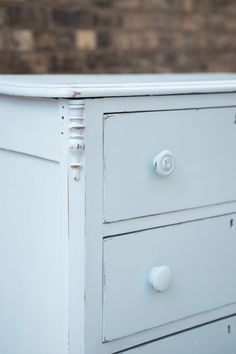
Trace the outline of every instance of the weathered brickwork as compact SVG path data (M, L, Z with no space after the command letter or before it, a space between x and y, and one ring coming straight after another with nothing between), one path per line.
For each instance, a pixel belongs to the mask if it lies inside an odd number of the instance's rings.
M151 72L236 71L236 0L55 0L0 0L0 73L56 73L115 72L119 73L134 72Z

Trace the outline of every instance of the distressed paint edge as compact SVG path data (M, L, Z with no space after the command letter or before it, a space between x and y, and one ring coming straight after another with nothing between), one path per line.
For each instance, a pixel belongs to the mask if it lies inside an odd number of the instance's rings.
M125 84L119 84L75 85L54 85L50 84L46 85L12 84L8 82L0 82L0 95L27 97L56 98L78 98L107 97L130 96L146 96L171 95L194 94L217 93L236 93L236 80L218 80L216 81L203 81L175 82L147 83Z

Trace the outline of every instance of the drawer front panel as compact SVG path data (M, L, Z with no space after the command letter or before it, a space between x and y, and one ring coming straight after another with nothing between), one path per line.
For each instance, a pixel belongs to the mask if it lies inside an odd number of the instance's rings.
M134 349L123 352L125 354L172 354L220 354L224 353L231 354L235 354L236 342L236 317L232 317L227 319L210 324L188 331L148 344L139 347Z
M220 108L216 109L184 110L174 111L116 114L107 116L105 120L104 151L104 221L109 222L181 210L236 200L236 189L232 188L236 179L236 161L235 157L236 143L236 129L235 118L236 108ZM158 166L154 167L153 162L156 156Z
M236 215L231 215L191 222L105 239L104 248L104 342L152 328L232 303L236 302L236 287L235 283L236 265L235 251L236 247L236 226L234 226L234 217L236 222Z

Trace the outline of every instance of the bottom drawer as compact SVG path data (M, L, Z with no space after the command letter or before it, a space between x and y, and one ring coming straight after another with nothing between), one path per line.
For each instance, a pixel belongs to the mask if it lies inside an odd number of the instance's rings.
M222 320L206 325L178 334L138 347L134 349L127 350L121 353L132 354L203 354L236 354L236 317L232 317L227 319Z

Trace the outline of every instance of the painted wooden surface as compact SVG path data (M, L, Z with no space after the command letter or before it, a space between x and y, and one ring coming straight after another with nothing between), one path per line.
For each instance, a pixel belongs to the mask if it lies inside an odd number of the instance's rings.
M108 222L164 213L236 200L236 192L232 187L236 178L236 163L234 157L234 153L236 146L236 133L235 116L236 108L221 108L217 109L210 109L119 114L105 116L104 159L104 180L104 220ZM153 166L154 157L165 150L169 150L173 153L175 164L175 170L168 176L161 176L157 174ZM226 137L223 144L222 137Z
M231 112L234 108L236 95L228 90L234 90L234 77L201 77L205 84L199 82L196 76L186 77L184 86L179 82L180 76L170 76L165 85L159 85L161 78L126 76L122 82L112 82L113 78L80 77L75 79L59 76L50 84L50 77L34 78L26 84L26 77L17 77L18 83L12 81L0 86L1 102L0 160L1 164L0 187L1 198L0 211L1 218L0 237L1 290L0 295L0 354L111 354L220 318L236 313L236 303L228 303L234 291L227 293L225 289L212 300L213 304L209 305L208 298L194 305L193 310L204 311L204 306L209 307L209 311L196 313L173 322L165 323L169 319L149 317L147 321L153 321L154 327L143 330L147 316L140 305L142 320L135 321L142 331L134 334L134 322L116 323L116 311L103 311L104 305L103 288L105 284L103 276L104 260L104 236L115 236L111 243L118 244L117 251L111 247L114 256L109 261L112 268L105 270L113 274L115 262L118 270L120 266L127 268L125 286L129 285L121 310L127 308L127 314L138 302L139 296L136 291L141 284L134 283L138 276L127 278L133 266L131 260L141 253L137 265L145 278L148 272L141 268L150 246L146 241L141 243L143 253L136 247L144 230L161 226L158 233L166 233L167 225L217 216L236 213L235 202L214 205L137 218L135 206L132 219L104 224L104 116L131 116L133 112L196 109L210 107L214 109L224 106ZM71 164L78 158L68 148L71 134L79 133L70 127L74 117L76 122L81 114L85 128L83 132L85 149L79 158L81 165L80 178L75 180ZM206 265L206 276L211 271L206 259L206 246L213 238L212 234L206 234L198 238L202 241L194 248L201 254ZM215 253L209 256L215 265L217 254L225 254L230 244L224 244L217 228L217 241L210 250ZM153 243L161 241L164 249L158 249L158 256L174 255L177 249L171 248L171 241L157 239L155 234ZM113 338L124 329L126 336L104 343L104 315L111 324L109 337ZM230 133L229 141L225 139L229 118L225 116L226 127L213 128L213 133L221 129L221 143L229 148L234 129ZM222 93L202 95L170 95L172 90L190 93L192 89L204 92L222 90ZM82 88L85 99L55 99L55 97L74 97L74 89ZM133 161L128 165L132 144L136 145L137 139L131 134L132 143L124 154L129 169ZM106 291L117 287L121 279L108 278ZM127 95L160 94L168 91L168 96L131 97ZM180 235L180 244L191 246L190 240ZM112 301L112 307L116 302L121 306L118 290ZM125 129L119 138L125 143L129 143ZM107 144L107 151L113 152L115 139ZM230 177L222 176L222 185L231 184ZM42 96L52 97L52 99L33 99L28 96ZM231 262L232 248L224 258ZM224 237L234 234L233 228L229 232L228 227ZM104 97L92 99L103 94L108 96L112 94L119 97ZM222 187L222 191L216 191L217 197L226 194ZM112 214L116 221L120 218L120 212ZM227 272L226 287L233 268ZM83 105L83 110L74 108L79 102ZM131 201L126 197L124 212L127 217L126 203ZM187 279L189 275L183 272L180 279ZM168 81L178 82L169 88ZM192 257L191 270L197 259ZM135 295L127 306L131 293ZM223 305L216 308L210 307L219 303ZM221 272L226 269L226 264L222 264ZM20 97L6 97L8 93ZM156 231L146 231L149 236ZM223 79L219 87L216 81ZM146 211L148 203L143 199ZM219 257L218 266L224 260ZM187 302L188 313L192 309ZM194 89L189 83L195 81ZM232 216L228 215L227 226ZM214 143L214 136L208 136ZM154 136L153 128L149 136ZM200 261L200 271L204 267ZM136 174L133 181L138 182ZM179 261L175 255L177 267Z
M171 336L165 339L142 346L135 349L122 352L124 354L178 354L220 354L224 353L231 354L235 354L236 342L236 321L235 317L227 319L203 326L177 335Z
M10 150L45 158L50 160L59 161L59 156L60 146L58 137L60 133L59 128L59 112L56 100L28 99L1 96L0 99L1 112L0 119L0 149Z
M140 230L160 224L165 225L177 222L207 217L236 211L234 202L225 208L221 205L208 207L207 211L203 208L181 212L174 212L161 216L149 217L108 224L101 225L103 217L101 206L103 199L103 171L102 150L103 128L102 124L104 115L120 112L143 110L167 109L171 107L179 109L183 108L220 107L226 105L231 106L235 105L235 94L220 94L218 95L199 95L159 97L143 97L142 99L125 97L121 99L108 98L86 100L85 111L86 132L85 137L86 148L85 153L86 165L85 178L86 188L85 213L86 217L85 236L86 248L85 246L86 258L85 277L86 281L85 324L85 353L100 353L110 354L153 339L166 335L228 315L236 312L235 304L225 305L209 311L196 314L170 323L112 341L103 343L101 329L103 325L102 313L103 301L102 295L103 287L101 275L102 262L102 236L111 234L118 235L120 230L124 234L135 229ZM78 274L75 266L72 272L74 277ZM71 207L76 208L76 202L74 197Z
M60 232L60 181L59 164L18 153L0 151L1 170L0 179L1 198L0 209L1 220L0 227L0 282L1 286L0 297L0 353L5 354L65 354L67 346L67 319L66 296L67 286L64 276L65 261L64 242Z
M108 341L117 338L154 327L216 308L236 301L236 290L234 280L236 269L235 257L236 237L235 215L221 217L181 224L173 226L139 232L131 236L130 234L119 237L109 238L104 241L104 339ZM173 283L166 292L155 292L148 282L149 273L154 266L169 266L173 274Z
M232 73L218 74L211 73L209 74L139 74L117 75L56 75L0 75L0 94L11 96L32 97L65 98L118 97L130 96L161 95L189 94L206 93L236 92L236 75Z

